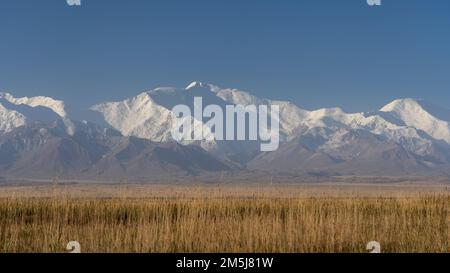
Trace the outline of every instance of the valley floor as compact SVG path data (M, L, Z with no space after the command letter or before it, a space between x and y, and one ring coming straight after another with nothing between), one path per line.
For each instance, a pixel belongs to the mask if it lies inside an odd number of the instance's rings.
M450 191L448 183L428 183L406 182L389 184L334 183L275 185L198 184L182 185L106 184L67 183L18 186L0 186L0 252L66 252L66 244L70 241L79 241L82 252L258 252L367 252L366 246L369 241L379 241L383 252L450 252L449 221Z

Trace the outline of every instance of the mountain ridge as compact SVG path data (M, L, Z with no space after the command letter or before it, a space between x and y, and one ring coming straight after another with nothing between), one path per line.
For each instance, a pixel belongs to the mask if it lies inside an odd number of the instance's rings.
M143 92L124 100L99 103L91 107L92 111L101 115L108 126L101 126L88 120L81 122L73 119L66 111L66 102L46 97L16 98L8 93L0 93L0 152L3 172L11 175L32 174L33 170L25 171L27 164L33 166L42 160L39 155L47 154L44 161L54 164L54 169L64 169L63 164L72 165L66 173L71 175L96 174L143 176L167 175L168 170L181 175L199 175L212 172L235 171L241 172L264 171L274 174L307 175L311 174L344 175L446 175L450 167L450 110L432 104L422 100L408 98L395 100L373 112L348 113L340 108L326 108L314 110L305 110L291 102L259 98L247 92L196 81L189 84L184 88L162 87ZM171 108L179 103L193 107L193 97L201 96L205 105L216 104L223 108L227 105L261 105L274 104L280 107L280 147L277 151L261 153L256 141L192 141L177 143L171 138L171 130L174 117ZM36 132L29 129L39 125L33 117L40 116L34 113L43 109L53 111L60 130L64 130L64 137L52 135L52 145L42 143L26 153L35 155L38 159L28 159L16 151L22 149L11 144L14 139L18 144L20 139L17 133L22 132L22 140L39 138ZM212 131L204 121L193 119L194 127L202 127L209 135ZM95 132L94 140L80 142L79 136ZM43 132L56 125L48 120L38 128ZM104 137L102 141L97 140L105 130L116 133ZM111 146L116 140L129 148L118 151L119 144ZM33 167L45 174L45 166ZM13 153L19 158L13 159L5 154ZM92 150L102 154L93 157ZM26 111L17 107L28 107Z

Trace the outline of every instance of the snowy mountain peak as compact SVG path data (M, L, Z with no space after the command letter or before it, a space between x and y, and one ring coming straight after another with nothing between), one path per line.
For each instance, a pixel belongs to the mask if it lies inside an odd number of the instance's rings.
M397 99L384 106L384 107L379 110L382 112L391 112L402 111L415 108L420 107L420 100L411 98L405 98L401 99Z
M423 131L434 139L442 140L450 144L450 126L449 122L441 119L433 115L434 112L440 111L440 109L434 108L430 105L420 100L412 99L399 99L390 103L381 109L380 111L388 114L404 123L404 125L416 128ZM424 105L428 105L430 107L424 107Z
M33 108L41 107L46 109L60 117L63 121L66 127L66 131L69 135L73 135L75 132L75 126L69 118L65 109L65 104L63 101L54 99L49 97L42 96L30 97L25 97L17 98L9 93L3 92L0 95L0 99L12 105L19 106L27 106ZM3 105L1 110L4 114L1 114L9 120L1 120L2 124L10 124L8 125L2 125L2 127L5 127L3 131L7 131L20 126L26 124L26 116L13 109L6 109ZM34 118L32 113L29 116ZM14 121L15 117L17 119Z
M121 101L113 102L107 102L95 105L91 107L91 110L102 114L105 118L106 122L126 136L134 136L160 142L170 141L171 112L167 109L155 103L151 97L151 93L144 92L135 97ZM157 89L150 92L158 91Z
M49 97L39 96L29 98L27 97L16 98L12 95L8 93L0 93L0 97L13 104L18 105L26 105L32 107L44 107L49 109L53 111L57 114L62 118L66 118L67 114L65 110L65 104L63 101L54 99Z
M189 90L196 88L210 88L210 85L199 81L195 81L191 83L184 89Z
M16 111L7 109L0 102L0 133L3 132L9 132L14 129L23 125L26 123L26 117Z

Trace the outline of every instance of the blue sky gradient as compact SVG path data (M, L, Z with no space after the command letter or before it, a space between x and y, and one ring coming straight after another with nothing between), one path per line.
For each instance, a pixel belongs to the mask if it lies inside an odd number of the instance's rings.
M383 0L381 7L369 7L364 0L153 0L82 0L82 7L70 7L62 0L0 0L0 90L12 92L16 96L46 95L70 101L82 109L100 101L121 99L158 86L172 86L183 87L194 79L248 91L258 96L292 101L305 109L339 106L348 111L367 111L377 109L393 99L403 97L421 98L450 108L450 0Z

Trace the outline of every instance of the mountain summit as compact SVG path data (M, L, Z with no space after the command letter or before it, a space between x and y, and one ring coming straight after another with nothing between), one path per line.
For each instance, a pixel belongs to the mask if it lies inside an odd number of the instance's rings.
M435 139L444 141L450 144L450 128L449 124L450 116L440 116L443 120L433 115L433 113L443 113L443 110L436 106L432 106L431 104L418 100L410 99L398 99L388 104L379 111L391 114L396 119L402 122L403 125L410 126L423 131Z

